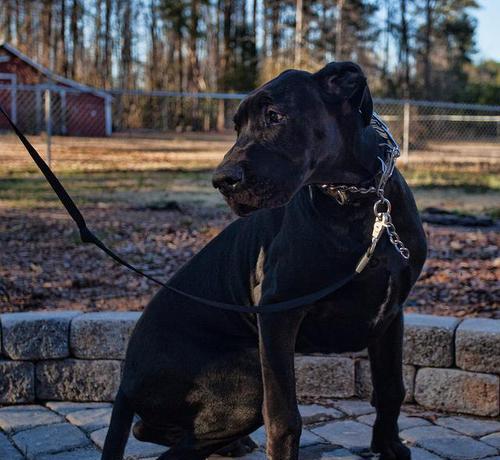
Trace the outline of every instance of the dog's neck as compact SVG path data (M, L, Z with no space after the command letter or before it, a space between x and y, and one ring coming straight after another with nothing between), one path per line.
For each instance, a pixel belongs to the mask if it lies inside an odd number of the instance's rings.
M373 206L377 198L375 194L361 195L346 205L342 205L313 184L328 183L358 185L375 177L379 172L379 163L377 159L380 138L372 128L359 125L353 130L351 125L339 126L343 138L343 149L337 159L333 155L325 163L318 168L316 178L302 188L285 208L282 229L271 246L266 262L266 269L273 273L274 284L266 287L268 297L275 300L274 295L279 295L279 286L285 285L290 286L287 291L288 296L298 296L322 287L352 272L361 257L370 245L374 219ZM305 267L315 267L305 272L297 272L297 259ZM302 282L296 282L299 276Z
M365 128L359 114L338 119L336 126L341 140L338 153L327 152L317 166L308 181L309 184L361 185L373 179L379 171L379 164L377 160L378 143L379 141L377 133L369 126Z
M285 208L281 229L266 252L263 272L267 274L263 287L265 302L288 299L309 293L322 288L352 273L359 259L366 250L370 240L371 230L369 221L373 212L369 204L355 207L341 206L332 198L326 195L315 186L304 186ZM286 292L282 290L281 286L287 286ZM297 269L302 266L304 270Z
M346 228L352 224L352 229L345 234L348 239L352 235L356 238L364 240L370 234L372 229L368 222L372 223L374 201L377 199L374 194L358 195L346 206L341 205L335 198L327 194L317 185L321 184L365 186L368 182L374 186L380 172L380 164L377 158L379 154L379 136L371 126L365 127L359 114L343 118L337 125L342 141L341 149L338 155L329 155L321 165L316 168L316 173L305 189L308 193L302 193L303 198L299 199L294 212L298 212L302 218L312 223L317 220L320 227L330 227L333 247L344 244L340 240ZM313 233L317 227L314 223L310 228Z

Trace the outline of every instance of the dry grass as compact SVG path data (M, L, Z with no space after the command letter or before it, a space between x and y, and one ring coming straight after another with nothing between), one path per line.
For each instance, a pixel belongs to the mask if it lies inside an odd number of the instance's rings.
M59 172L80 171L95 171L179 169L188 170L213 168L230 148L234 139L233 133L220 134L216 133L168 133L162 134L144 133L134 135L118 134L108 138L65 137L57 136L52 137L52 156L54 169ZM454 143L440 143L434 142L429 144L426 150L411 151L410 156L412 165L423 168L428 164L442 163L448 167L452 163L473 171L488 170L500 170L500 147L498 143L474 143L470 142ZM35 171L34 165L15 136L3 134L0 138L0 176L7 174ZM41 153L46 156L46 140L43 136L30 136L30 140Z
M133 136L116 136L109 138L82 138L54 137L52 145L53 168L77 199L84 203L91 203L112 201L134 206L139 203L161 202L172 199L219 205L221 201L211 188L209 171L217 165L234 140L234 134L169 133L165 134L137 133ZM432 152L412 152L410 166L399 164L414 189L420 208L432 206L460 212L499 215L500 189L500 147L495 144L456 144L431 144ZM0 136L0 207L25 207L55 204L55 198L17 138L11 135ZM31 136L31 140L44 156L46 150L45 139L40 136ZM470 161L474 156L470 149L485 151L482 162Z
M178 169L189 170L214 168L231 145L234 136L214 134L192 134L180 135L172 134L159 137L152 136L130 137L125 136L105 138L59 137L52 137L52 163L54 170L60 172L83 171L112 171L173 170ZM35 166L16 137L9 135L0 137L0 176L11 174L31 172L35 171ZM43 136L31 136L30 140L40 153L46 157L46 141Z
M498 166L500 163L500 146L498 142L429 142L424 150L419 150L411 151L410 155L412 163L417 163L433 161L441 161L458 163L475 164L485 163Z

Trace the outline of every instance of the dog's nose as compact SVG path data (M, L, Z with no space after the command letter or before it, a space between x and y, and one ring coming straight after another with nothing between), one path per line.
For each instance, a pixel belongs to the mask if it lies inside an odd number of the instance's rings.
M234 166L230 168L224 168L220 170L215 171L213 176L212 181L213 186L219 190L224 193L230 193L236 191L242 184L244 179L244 175L243 170L240 166Z

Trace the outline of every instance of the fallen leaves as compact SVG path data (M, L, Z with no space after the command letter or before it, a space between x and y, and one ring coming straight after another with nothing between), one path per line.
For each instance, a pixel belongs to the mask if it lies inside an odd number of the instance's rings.
M141 310L158 287L119 266L93 246L80 244L77 232L63 211L44 208L31 210L28 216L25 210L0 209L0 312L43 309L118 310ZM497 229L435 226L425 225L429 241L429 255L423 272L407 302L407 310L444 315L500 317L500 259L498 250L500 239ZM232 219L228 212L215 210L199 212L194 208L185 208L183 214L172 210L91 207L84 210L87 219L110 246L132 263L161 279L166 280L185 262L197 252Z
M446 227L426 225L426 230L429 246L428 258L421 276L411 293L407 303L409 311L414 311L444 315L452 315L460 317L469 316L482 316L500 318L500 270L498 252L500 237L496 228L490 229L484 229L461 227Z

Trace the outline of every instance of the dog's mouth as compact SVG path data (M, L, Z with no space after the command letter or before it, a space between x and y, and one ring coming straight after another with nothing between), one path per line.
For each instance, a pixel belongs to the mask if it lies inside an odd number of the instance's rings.
M267 186L269 187L259 189L258 193L251 188L247 188L228 194L223 193L224 198L230 207L238 216L245 217L261 209L277 208L286 205L291 199L294 193L287 193L283 191L277 190L273 187Z

